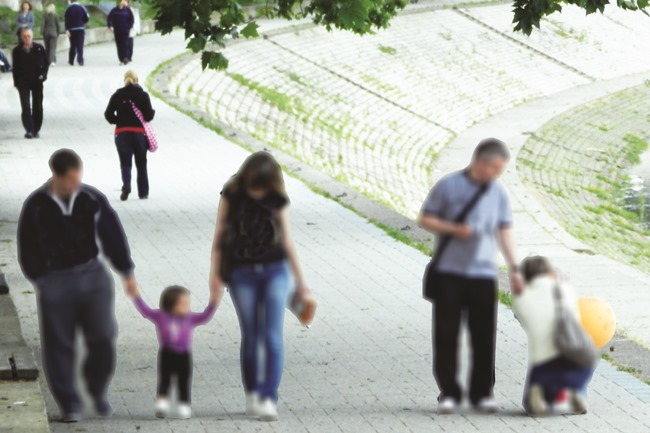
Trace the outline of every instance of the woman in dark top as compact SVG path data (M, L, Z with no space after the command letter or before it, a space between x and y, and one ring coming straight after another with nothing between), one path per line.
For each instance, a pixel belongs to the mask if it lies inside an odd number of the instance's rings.
M281 379L284 358L283 343L283 320L292 282L296 283L298 296L308 296L309 292L301 270L287 220L287 206L289 202L285 189L281 168L270 153L261 151L253 154L247 158L237 173L224 186L219 206L212 252L210 286L213 291L223 290L223 284L227 284L239 319L242 337L241 350L241 367L243 383L246 394L246 414L267 421L278 420L277 408L278 390ZM264 362L260 363L259 351L260 343L264 351Z
M137 170L137 185L139 199L147 199L149 194L149 185L147 171L147 156L148 144L143 125L134 112L131 102L141 111L145 121L149 122L153 119L155 112L152 107L149 95L138 85L138 77L134 71L127 71L124 80L125 86L119 89L113 94L105 111L105 117L108 122L116 125L115 134L115 141L120 161L123 185L120 200L126 201L131 191L131 181L132 161L134 157Z

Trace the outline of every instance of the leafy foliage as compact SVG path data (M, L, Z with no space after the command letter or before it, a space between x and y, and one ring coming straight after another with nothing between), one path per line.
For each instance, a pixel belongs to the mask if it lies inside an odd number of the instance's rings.
M234 0L147 0L156 21L156 29L163 34L170 33L176 26L185 29L185 36L188 41L187 47L194 52L202 52L202 68L227 69L228 61L221 51L225 46L225 41L229 38L252 38L258 36L258 24L248 19L241 4ZM324 25L329 31L333 28L350 31L360 35L372 33L374 29L386 28L390 19L406 6L408 0L310 0L304 4L301 0L277 0L277 3L267 4L265 11L267 15L282 17L289 20L309 17L317 24Z
M513 0L513 21L515 31L520 31L529 36L532 32L534 27L539 29L541 19L556 12L562 12L562 4L570 4L578 6L585 10L586 14L591 14L597 12L604 12L605 6L610 4L609 0ZM617 6L626 10L640 10L647 14L646 9L650 2L650 0L617 0Z

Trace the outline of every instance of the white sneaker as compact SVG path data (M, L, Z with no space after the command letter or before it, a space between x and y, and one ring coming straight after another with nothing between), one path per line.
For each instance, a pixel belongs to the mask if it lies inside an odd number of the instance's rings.
M165 417L169 416L170 410L170 403L168 399L164 398L157 398L155 402L154 412L156 417L161 418L165 418Z
M272 399L266 398L259 403L258 410L259 417L261 421L271 422L272 421L277 421L279 417L276 404Z
M487 397L480 400L476 406L476 409L480 412L486 414L494 414L499 412L499 405L494 397Z
M544 394L543 388L538 384L532 384L530 387L528 397L529 415L534 416L540 416L548 414L548 405L545 399Z
M441 415L452 414L456 413L458 410L458 403L453 398L449 397L443 397L439 399L438 404L437 413Z
M189 404L185 403L180 403L177 408L177 418L183 420L190 419L192 414L191 406Z
M259 409L260 403L259 398L259 394L255 392L246 393L246 415L250 417L260 417Z

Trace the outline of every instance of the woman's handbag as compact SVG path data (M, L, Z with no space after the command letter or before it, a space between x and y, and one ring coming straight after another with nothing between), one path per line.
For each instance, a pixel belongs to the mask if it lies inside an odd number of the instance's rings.
M142 113L132 101L130 101L131 106L136 116L141 123L144 129L146 138L147 138L148 146L149 151L154 152L158 149L158 143L154 131L149 122L146 121Z
M593 367L596 363L598 358L598 351L590 335L584 329L580 323L570 313L562 304L562 296L560 287L556 284L554 288L554 296L556 307L556 319L554 337L554 342L556 347L562 356L582 367L587 368Z
M436 269L439 262L440 258L452 239L452 236L440 236L440 240L431 260L426 266L423 278L423 298L430 302L434 302L436 298L439 287L440 274ZM479 189L461 211L454 220L455 223L462 223L466 218L469 213L476 205L480 199L486 192L490 184L488 183L482 185Z

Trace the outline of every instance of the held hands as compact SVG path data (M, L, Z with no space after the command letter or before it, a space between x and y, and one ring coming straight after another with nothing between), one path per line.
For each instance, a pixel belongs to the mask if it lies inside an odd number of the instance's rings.
M71 35L70 31L66 31L66 34L69 39L71 36Z
M515 269L511 269L509 275L510 287L512 294L518 295L523 292L523 281L520 273Z
M301 296L299 297L304 298L311 294L311 290L304 281L299 281L297 284L297 293Z
M112 32L114 32L114 27L109 27L109 30Z
M129 276L124 279L124 288L126 295L132 298L136 298L139 294L139 293L136 280L134 276Z
M218 304L223 296L224 288L224 283L218 275L212 275L209 282L210 294L210 304Z

